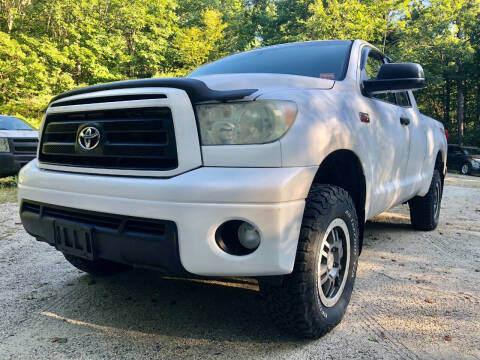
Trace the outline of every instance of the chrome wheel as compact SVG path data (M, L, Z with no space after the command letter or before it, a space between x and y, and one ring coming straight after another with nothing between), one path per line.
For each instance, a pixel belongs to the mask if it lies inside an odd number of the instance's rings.
M337 218L331 222L327 229L321 243L318 265L317 285L320 298L324 306L331 307L337 303L342 294L348 275L350 256L350 238L348 228L344 220Z
M461 168L461 172L463 175L467 175L469 171L469 167L468 164L464 164Z

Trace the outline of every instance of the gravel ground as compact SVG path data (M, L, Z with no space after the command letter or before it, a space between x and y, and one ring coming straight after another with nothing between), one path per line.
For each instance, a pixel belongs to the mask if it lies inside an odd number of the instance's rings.
M164 278L155 273L135 271L104 279L94 279L70 266L59 253L47 245L37 242L23 231L17 213L17 204L9 202L11 195L0 198L0 359L142 359L201 358L224 359L240 358L297 359L373 359L480 359L480 178L449 175L446 184L440 226L436 231L425 233L413 231L409 225L408 208L403 206L381 215L367 224L364 249L360 258L357 281L350 306L342 323L331 333L318 341L301 341L278 332L271 324L265 312L254 281L238 279L226 281L210 281Z

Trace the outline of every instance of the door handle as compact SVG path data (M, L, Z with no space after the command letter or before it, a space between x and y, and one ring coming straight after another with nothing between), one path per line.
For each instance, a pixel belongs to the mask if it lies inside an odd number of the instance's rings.
M410 123L410 119L405 117L400 117L400 121L401 125L406 126L408 126Z

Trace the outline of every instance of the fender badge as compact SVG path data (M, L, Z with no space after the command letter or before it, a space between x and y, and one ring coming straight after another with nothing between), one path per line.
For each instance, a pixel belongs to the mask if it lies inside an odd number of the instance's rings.
M359 114L360 117L360 121L364 123L370 123L370 119L369 114L361 112Z

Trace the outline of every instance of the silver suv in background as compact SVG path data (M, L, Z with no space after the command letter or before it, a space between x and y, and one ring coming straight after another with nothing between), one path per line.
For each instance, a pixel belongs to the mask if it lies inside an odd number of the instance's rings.
M38 135L37 131L21 119L10 116L0 115L0 177L4 177L14 175L18 173L20 169L30 161L36 157L38 142Z

